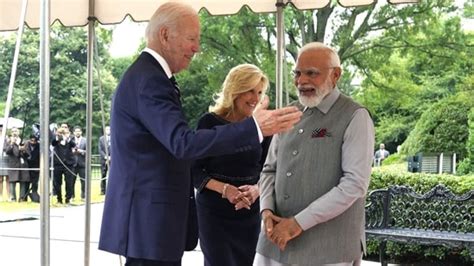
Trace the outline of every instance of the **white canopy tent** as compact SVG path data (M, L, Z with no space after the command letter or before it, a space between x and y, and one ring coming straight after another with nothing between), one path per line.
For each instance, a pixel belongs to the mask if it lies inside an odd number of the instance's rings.
M86 129L92 128L92 109L93 45L95 37L94 22L97 21L102 24L114 24L121 23L128 14L134 21L147 21L151 16L157 7L170 0L22 0L0 0L0 31L9 31L18 30L17 50L18 50L22 31L22 25L26 25L32 28L40 28L40 125L49 125L49 100L50 95L49 76L50 63L49 36L51 23L58 21L65 26L88 26L88 73ZM329 0L200 0L173 0L175 1L187 3L199 10L204 8L214 15L235 14L244 6L248 6L253 12L261 12L276 13L277 27L276 106L281 107L282 72L284 48L284 39L283 8L288 4L292 4L298 9L316 9L325 7L333 1ZM49 193L41 193L41 266L50 266L49 200ZM90 220L90 190L91 156L88 152L86 158L86 219L84 261L85 266L89 266ZM48 155L49 149L48 145L41 145L40 176L42 191L49 191L48 173L49 169ZM15 76L18 51L15 52L5 114L8 118L11 98ZM338 0L339 4L346 7L369 5L377 0ZM47 126L41 126L42 143L49 143L49 130ZM390 4L409 3L415 3L419 0L388 0ZM91 130L87 130L86 134L88 147L91 147Z
M169 1L163 0L50 0L51 9L50 14L51 22L58 20L65 26L84 26L88 24L88 18L91 14L102 24L116 24L121 22L126 15L130 15L135 21L147 21L160 4ZM184 2L189 4L198 10L204 8L214 15L231 14L235 14L245 5L255 12L277 12L277 7L276 3L280 2L284 4L291 3L298 9L315 9L327 6L332 0L285 0L281 1L275 0L228 0L224 1L220 0L176 0L179 2ZM19 25L19 20L21 12L21 1L15 0L2 0L0 3L0 31L11 30L16 30ZM25 21L28 26L34 28L40 28L40 6L41 0L29 0ZM343 6L356 6L367 5L377 2L374 0L338 0L339 4ZM395 4L400 3L410 3L417 2L417 0L389 0L388 2ZM93 7L92 12L88 8Z
M5 119L0 117L0 128L1 128L5 125L7 125L8 129L15 128L23 128L24 124L24 121L13 117L9 117L7 121L7 123L5 123Z

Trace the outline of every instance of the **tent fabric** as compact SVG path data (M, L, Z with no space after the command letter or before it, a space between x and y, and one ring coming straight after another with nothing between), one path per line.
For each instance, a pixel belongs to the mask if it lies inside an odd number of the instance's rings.
M134 21L147 21L159 5L169 1L170 0L94 0L94 15L101 24L116 24L122 22L127 15L131 16ZM214 15L235 14L244 6L248 6L252 11L260 13L269 12L276 12L277 9L276 4L277 0L180 0L180 2L184 2L189 4L198 10L205 9L210 13ZM51 12L51 22L59 21L66 26L84 26L88 24L89 10L89 4L90 0L50 0ZM6 31L17 30L21 11L22 0L0 0L0 31ZM40 22L40 0L29 0L26 17L26 24L31 28L39 28ZM329 4L330 0L282 0L283 3L290 3L299 9L315 9L324 7ZM338 0L339 4L346 7L353 6L367 5L376 1L374 0ZM417 0L387 0L392 4L417 2Z
M8 119L8 129L15 128L23 128L24 124L24 121L21 120L16 118L10 117ZM1 117L0 118L0 128L3 128L4 124L5 118Z

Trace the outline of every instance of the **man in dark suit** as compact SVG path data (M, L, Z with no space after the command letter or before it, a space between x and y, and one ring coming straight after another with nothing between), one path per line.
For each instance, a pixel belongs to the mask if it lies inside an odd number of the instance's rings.
M74 185L78 174L81 186L81 200L85 200L85 163L86 147L87 143L86 139L82 135L82 129L78 126L74 126L74 138L73 140L76 145L73 150L74 160L74 170L73 170L75 175L74 180Z
M69 129L67 125L63 123L59 129L57 129L55 138L53 139L51 143L54 148L54 155L53 164L54 168L53 173L53 192L57 197L57 201L59 204L63 204L62 195L62 178L64 174L65 185L66 187L66 204L70 204L70 201L73 195L74 185L73 183L74 179L73 167L74 163L73 149L75 148L75 143L71 138Z
M174 80L173 75L188 67L193 55L199 51L200 27L197 12L189 6L174 2L167 2L159 7L150 20L146 31L147 47L125 73L114 95L111 114L111 154L114 161L111 165L105 202L99 245L99 249L126 256L126 266L145 266L181 265L181 258L185 249L192 250L198 241L194 207L194 195L191 186L190 166L194 159L240 152L261 148L260 141L266 136L287 130L300 119L302 113L291 107L275 110L258 109L252 117L240 122L204 130L190 130L184 115L180 100L180 91Z
M31 134L29 140L25 144L25 150L27 154L27 162L29 168L40 168L40 144L38 139L36 135ZM31 190L28 194L33 202L39 202L40 197L38 193L39 175L39 170L29 170L31 185Z
M110 140L110 127L106 125L105 130L105 134L99 138L99 149L101 168L101 195L105 195L106 191L107 175L109 166L111 162L110 149L111 151L110 145L111 141Z

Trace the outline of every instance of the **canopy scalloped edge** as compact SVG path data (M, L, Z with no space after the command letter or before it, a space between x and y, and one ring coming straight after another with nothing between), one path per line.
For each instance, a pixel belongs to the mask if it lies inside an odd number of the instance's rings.
M137 0L133 1L129 0L50 0L51 11L50 9L52 23L59 21L62 25L70 27L80 26L84 26L88 24L89 12L88 14L89 1L94 2L95 11L94 16L99 23L106 25L121 23L127 16L131 17L133 21L142 22L147 21L159 5L169 1L170 0ZM180 2L188 3L198 10L205 10L212 15L229 15L238 13L244 7L248 7L252 12L259 13L269 13L276 12L277 8L276 6L277 0L203 0L199 1L191 0L180 0ZM2 0L0 3L0 31L10 31L17 30L20 16L22 0ZM39 28L40 14L40 0L29 0L25 24L30 28ZM290 4L299 9L304 10L321 8L327 6L331 0L316 1L318 0L283 0L283 4ZM374 0L339 0L338 3L342 6L348 7L374 4ZM413 3L417 2L420 0L388 0L390 4Z

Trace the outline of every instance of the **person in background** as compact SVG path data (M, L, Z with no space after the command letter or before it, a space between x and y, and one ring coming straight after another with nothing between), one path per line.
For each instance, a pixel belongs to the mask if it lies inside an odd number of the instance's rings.
M6 153L8 157L8 167L13 169L8 170L9 181L10 189L10 201L14 202L17 201L16 184L19 183L20 191L18 202L27 201L30 179L29 171L27 170L28 166L27 161L27 154L25 150L17 128L11 128L11 134L9 140L4 148ZM25 167L25 170L20 169Z
M290 107L277 110L257 110L252 116L242 121L208 129L194 130L190 128L183 112L180 97L181 92L173 75L187 68L194 55L199 51L200 25L197 11L188 5L177 2L166 2L159 7L150 19L146 31L146 48L124 74L114 94L111 113L111 155L113 159L109 175L105 200L99 244L99 249L125 256L127 266L181 266L181 258L185 250L193 250L197 243L197 229L194 197L191 179L191 166L194 160L206 157L237 153L261 148L263 137L287 130L299 120L301 113L295 108Z
M107 175L108 171L111 161L111 147L110 126L106 126L105 129L105 135L101 136L99 139L99 150L101 166L101 195L105 195L106 191L107 181Z
M256 245L260 228L260 219L258 198L259 193L257 184L262 166L266 156L271 138L267 137L263 141L261 149L254 149L235 154L209 157L197 160L192 170L194 184L198 192L196 198L200 245L203 252L206 266L217 266L221 265L234 266L251 266L254 259ZM199 121L197 129L209 129L214 127L242 121L252 116L255 109L263 99L269 83L268 79L260 69L254 65L248 64L241 64L231 69L224 82L215 104Z
M74 185L77 177L79 177L81 188L81 192L80 196L82 201L86 200L85 199L85 161L86 149L87 143L86 138L82 137L82 130L80 126L75 126L73 132L74 136L73 140L75 144L73 151L74 160L73 171L75 175L73 182ZM72 186L75 187L75 185Z
M25 150L27 154L27 160L29 168L35 168L39 168L40 164L40 144L37 137L33 133L25 144ZM31 186L31 191L29 192L31 200L38 203L39 201L38 187L39 181L39 170L30 170L29 172L30 176Z
M385 147L384 143L381 143L379 146L379 150L376 151L374 155L374 164L375 166L379 166L382 165L382 161L386 159L390 154L386 149L385 151Z
M4 168L8 168L8 157L4 152L4 150L2 150L0 155L0 202L3 201L4 193L3 194L4 188L4 183L5 185L6 197L9 198L9 193L10 195L9 188L9 184L8 171ZM4 144L4 148L7 144L8 136L6 136L5 139ZM3 127L1 124L0 127L0 137L3 129Z
M64 176L65 186L65 203L69 205L72 197L73 197L74 183L73 185L74 178L74 174L73 169L74 161L73 150L75 147L75 143L70 137L70 133L68 127L63 124L57 129L55 138L52 140L53 152L54 159L53 160L53 164L54 168L53 173L53 192L57 197L57 202L63 205L62 188L63 175Z
M339 57L331 48L321 43L315 42L304 45L299 52L294 73L294 83L297 88L299 103L294 103L303 110L303 118L292 130L273 137L260 179L260 204L264 228L259 237L255 262L256 266L307 265L336 265L341 266L360 265L365 245L365 197L368 189L374 141L374 127L369 111L348 97L340 93L336 85L342 73Z

